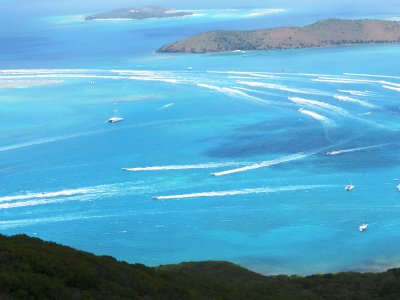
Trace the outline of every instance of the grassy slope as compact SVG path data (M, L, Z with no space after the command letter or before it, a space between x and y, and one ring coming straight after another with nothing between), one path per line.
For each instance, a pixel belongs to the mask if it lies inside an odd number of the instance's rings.
M305 277L291 276L263 276L227 262L210 262L184 263L153 268L138 264L130 264L116 261L113 257L98 256L22 235L11 237L0 236L0 299L286 299L363 299L400 299L400 269L393 269L383 273L346 273L319 275Z

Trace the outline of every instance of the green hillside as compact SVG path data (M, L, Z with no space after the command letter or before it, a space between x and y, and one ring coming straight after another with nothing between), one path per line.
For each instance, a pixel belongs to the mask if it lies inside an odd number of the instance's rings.
M362 300L373 299L400 299L400 269L393 269L383 273L344 273L308 276L309 277L291 276L263 276L231 263L218 261L183 263L152 268L139 264L128 264L107 256L99 256L22 235L8 237L0 235L0 299L290 299L358 299Z

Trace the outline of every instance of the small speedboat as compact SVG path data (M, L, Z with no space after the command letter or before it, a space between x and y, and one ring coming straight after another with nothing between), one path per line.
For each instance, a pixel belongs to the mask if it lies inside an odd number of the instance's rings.
M190 65L187 69L188 70L192 70L193 69Z
M116 116L109 118L106 122L110 123L114 123L119 122L124 120L125 119L121 117L117 117Z
M400 184L396 186L397 189L400 193Z
M349 184L345 186L345 190L348 191L350 191L354 189L356 187L354 185L350 184Z
M362 232L366 230L368 226L368 224L363 224L359 226L359 231Z
M114 116L108 119L106 122L111 123L116 123L124 120L124 118L120 117L118 113L118 111L116 108L114 111Z

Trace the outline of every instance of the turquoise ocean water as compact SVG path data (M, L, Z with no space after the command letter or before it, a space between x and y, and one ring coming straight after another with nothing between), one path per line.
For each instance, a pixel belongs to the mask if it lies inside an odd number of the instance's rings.
M137 21L82 21L82 14L64 15L52 13L17 16L5 12L0 37L0 230L3 234L24 233L99 254L110 255L122 260L153 265L198 260L229 260L263 273L309 273L348 270L374 271L400 265L400 194L396 188L400 181L400 74L400 45L375 45L262 52L242 52L194 55L184 54L160 54L153 52L162 44L199 32L212 29L242 28L246 29L293 24L303 25L324 17L395 18L400 15L400 8L395 5L377 8L366 5L355 11L338 8L328 12L310 6L284 7L282 12L251 8L230 10L216 9L199 10L192 18ZM105 123L116 107L125 120L115 124ZM364 222L370 224L367 232L359 233L358 226ZM343 189L350 181L357 187L350 193Z

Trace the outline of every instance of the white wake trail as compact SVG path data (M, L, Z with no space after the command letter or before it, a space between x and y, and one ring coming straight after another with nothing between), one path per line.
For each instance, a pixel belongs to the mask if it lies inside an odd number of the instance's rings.
M174 105L174 103L171 103L167 104L159 108L159 110L163 110L168 108Z
M297 104L299 104L314 107L319 107L333 111L343 116L349 116L349 114L346 110L336 106L320 101L312 100L296 97L289 97L288 99L293 102Z
M308 190L320 188L324 188L331 187L330 185L299 185L295 186L288 186L273 188L252 188L239 190L217 191L208 192L204 192L185 194L176 195L160 196L153 197L158 200L183 199L191 198L210 197L234 196L237 195L245 195L263 193L274 193L290 191L304 190Z
M327 155L336 155L344 153L348 153L361 151L371 149L379 148L393 144L394 143L387 143L383 144L376 145L361 147L348 149L338 150L327 152Z
M265 104L270 103L270 102L257 97L252 96L246 93L241 91L234 88L220 87L212 85L199 83L198 82L197 86L201 87L215 91L226 94L226 95L236 97L242 98L246 99Z
M373 93L370 91L366 91L350 90L343 90L339 89L338 92L347 93L354 96L369 96Z
M208 169L233 166L239 165L243 165L243 163L231 162L227 162L225 163L205 163L201 164L183 165L179 165L157 166L141 167L127 168L123 168L122 170L128 171L132 171L136 172L141 171L156 171L175 170L179 170L200 169Z
M347 102L356 103L362 106L371 108L375 108L376 106L366 101L361 100L353 98L352 97L335 94L333 97L341 101Z
M301 107L298 111L303 114L307 115L321 122L325 125L332 126L336 125L335 124L333 121L326 117L312 111L306 110L302 108Z
M386 85L382 85L382 87L388 89L400 92L400 87L390 86Z
M313 90L307 90L292 88L283 85L268 83L260 82L246 81L242 81L238 80L237 83L240 84L255 87L260 87L269 89L278 90L294 93L309 94L314 94L319 95L322 93L321 92Z
M31 146L43 144L73 138L79 137L85 135L90 134L91 133L81 133L77 134L73 134L55 137L39 139L27 142L10 145L0 147L0 152L12 150Z
M315 153L298 153L292 155L286 156L273 160L265 161L258 163L234 169L224 171L212 173L212 175L217 176L222 176L237 173L248 171L271 166L300 159L311 155Z
M70 196L86 194L92 192L94 192L89 189L85 189L84 188L80 189L76 189L64 190L56 192L31 193L29 194L20 195L6 196L0 197L0 202L4 202L20 200L36 199L51 198L65 196Z

